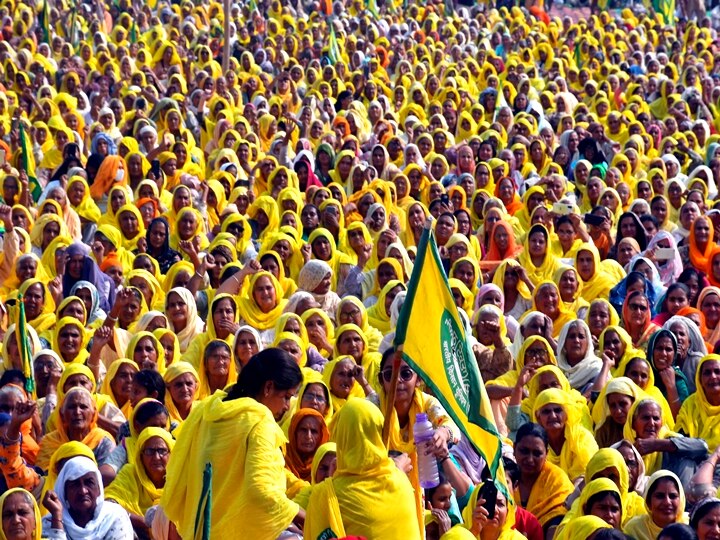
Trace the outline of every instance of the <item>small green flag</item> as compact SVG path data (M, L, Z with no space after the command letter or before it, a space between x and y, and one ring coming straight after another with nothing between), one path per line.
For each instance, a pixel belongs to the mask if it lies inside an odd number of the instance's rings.
M574 58L577 68L581 68L582 67L582 63L581 48L580 43L579 41L575 43L574 52Z
M137 33L137 29L135 20L134 19L130 30L129 37L130 43L137 43L137 37L138 39Z
M331 21L329 21L330 31L328 57L333 65L341 60L341 51L337 39L335 31L334 26Z
M202 489L195 521L195 531L194 540L209 540L211 532L212 493L212 477L213 475L212 464L207 462L203 474Z
M42 194L42 188L37 179L35 171L35 160L30 147L31 147L28 135L26 134L23 123L20 121L19 126L21 149L21 155L20 166L26 173L28 177L28 182L31 195L34 201L37 202Z
M22 370L26 379L25 390L32 395L35 389L35 384L32 366L31 349L29 341L29 335L27 329L27 324L23 297L21 293L18 297L18 317L15 329L16 340L21 358Z
M43 33L43 42L50 44L50 23L49 4L49 0L44 0L42 9L39 14L39 21L38 21Z
M372 15L375 20L379 19L380 15L376 0L367 0L367 9Z

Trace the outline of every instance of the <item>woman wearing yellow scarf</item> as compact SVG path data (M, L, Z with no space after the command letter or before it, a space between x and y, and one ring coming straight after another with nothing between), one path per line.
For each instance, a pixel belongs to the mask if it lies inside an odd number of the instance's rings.
M133 204L126 204L117 211L116 227L122 232L122 247L132 252L137 249L137 244L140 238L145 238L146 233L143 219L138 208Z
M141 331L134 334L128 345L125 357L134 361L140 369L147 369L157 371L162 375L165 371L165 366L164 349L155 335L147 331Z
M399 292L407 289L402 281L395 279L386 283L379 295L377 300L367 311L369 324L384 334L388 333L392 330L390 318L390 307L393 301Z
M412 503L413 497L411 483L386 455L388 451L381 437L383 418L379 410L367 401L353 398L336 416L333 432L333 436L337 445L337 469L333 476L314 486L308 506L303 536L317 539L321 534L330 530L336 538L349 535L370 538L405 538L409 540L416 540L422 537L417 508Z
M330 392L330 399L331 405L335 413L341 409L351 397L366 398L366 392L369 396L374 390L370 386L366 378L365 382L368 383L365 392L358 380L359 374L356 369L357 365L353 356L347 355L336 355L333 359L326 363L322 375L323 381Z
M335 241L331 233L326 229L322 228L318 228L311 233L308 239L308 243L311 246L313 258L326 261L333 271L332 280L332 290L336 291L340 293L346 277L351 265L349 257L337 249Z
M548 436L544 429L536 424L529 423L522 426L517 432L514 448L514 455L520 471L520 479L518 487L515 491L514 498L517 505L524 508L535 516L543 527L545 533L554 526L559 524L566 511L564 504L568 495L573 492L573 485L563 470L553 464L547 459L548 447Z
M550 388L541 392L536 399L533 408L533 418L546 430L549 442L548 461L558 466L567 474L571 481L576 483L584 474L586 466L592 456L598 449L597 445L590 431L580 425L580 419L577 414L577 410L568 393L556 388Z
M213 503L210 511L210 525L215 537L230 537L237 533L238 523L243 522L243 535L260 540L276 539L297 517L304 518L304 512L285 496L287 482L281 448L287 439L276 422L290 407L285 399L296 392L302 380L300 368L286 352L271 349L257 353L241 371L237 384L227 393L220 391L196 405L196 411L184 422L167 470L167 478L161 504L169 519L177 525L178 533L184 538L191 538L195 529L195 514L203 495L203 471L208 463L223 474L212 474ZM245 519L251 512L253 520Z
M33 247L33 252L41 256L53 239L59 236L70 236L64 221L58 214L43 214L34 224L30 236Z
M515 523L515 501L506 499L504 494L498 490L495 506L495 515L493 519L488 519L487 510L478 503L483 484L475 485L462 514L463 522L461 526L470 531L470 538L489 540L521 540L525 538L521 533L514 529ZM451 534L447 533L443 538Z
M115 406L119 408L125 418L129 418L130 413L132 410L131 395L133 375L139 371L137 364L133 361L126 358L121 358L113 362L108 369L107 373L103 379L101 393L109 398Z
M646 514L635 517L628 522L622 531L638 540L655 540L660 536L663 528L673 523L688 523L688 517L685 511L686 501L682 482L675 474L667 470L661 470L652 474L649 479L644 494Z
M697 390L686 399L681 408L676 420L674 429L679 432L689 437L695 437L705 440L711 454L720 444L720 396L717 391L715 382L720 373L720 355L711 354L702 358L696 370L695 380Z
M579 276L582 281L582 298L589 302L599 298L607 299L611 290L617 283L617 275L610 269L608 261L601 261L599 253L596 247L591 243L583 243L578 249L575 255L575 267Z
M629 412L624 429L624 438L633 444L637 448L642 449L646 473L652 474L662 469L675 470L679 476L689 482L695 467L694 463L707 455L707 444L701 439L686 437L670 430L663 419L661 406L651 398L645 398L634 403Z
M42 526L40 510L36 501L31 493L21 488L13 488L4 492L0 499L0 511L5 518L0 531L0 539L5 540L11 539L42 540Z
M218 390L222 390L233 383L237 378L236 364L233 360L231 348L229 344L222 340L216 339L208 343L205 347L202 358L202 363L197 371L198 375L198 385L196 399L201 400L214 393Z
M366 308L358 298L353 296L345 296L338 306L336 314L337 325L354 324L360 328L367 340L368 346L370 352L377 352L379 346L383 337L383 333L375 327L370 324Z
M166 468L176 441L167 430L156 427L147 427L141 433L135 446L134 463L130 463L122 468L105 492L105 499L119 503L128 513L135 529L146 530L145 519L145 513L152 506L159 504L166 480Z
M199 382L199 375L193 366L186 362L179 361L171 364L167 369L163 377L166 384L167 390L165 397L165 405L170 415L170 421L180 424L188 417L196 401Z
M536 224L531 227L528 233L528 244L518 257L519 264L524 267L532 283L536 285L544 281L550 281L560 265L560 261L554 256L549 248L549 233L545 226L540 224Z
M581 537L575 536L577 532L573 526L576 520L585 516L592 516L602 521L609 527L620 530L625 520L623 513L622 496L619 487L611 480L607 478L598 478L588 482L582 490L579 498L573 502L572 507L563 520L558 529L554 538L558 540L568 540Z
M550 317L553 324L553 338L557 339L565 325L576 318L576 314L568 310L563 302L557 285L553 281L547 280L539 283L533 294L533 302L532 311L538 311Z

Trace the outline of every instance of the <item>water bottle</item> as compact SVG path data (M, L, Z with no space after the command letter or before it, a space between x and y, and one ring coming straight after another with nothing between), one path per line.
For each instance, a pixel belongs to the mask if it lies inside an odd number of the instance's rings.
M439 475L436 458L432 453L426 455L426 450L432 439L434 433L434 429L432 424L425 413L417 413L413 431L414 441L416 446L417 462L420 486L425 489L433 488L439 486Z

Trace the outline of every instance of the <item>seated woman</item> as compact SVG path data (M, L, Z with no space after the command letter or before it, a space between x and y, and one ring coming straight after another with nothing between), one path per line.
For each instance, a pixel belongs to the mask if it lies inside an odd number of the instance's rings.
M622 315L623 324L631 338L634 347L641 350L647 350L650 338L660 327L651 321L652 311L652 307L648 299L642 291L633 291L628 294L623 304Z
M126 357L134 361L141 370L154 370L158 372L162 375L166 370L164 355L164 349L157 337L153 333L146 331L139 331L133 336L128 345L126 352Z
M198 389L199 379L197 372L192 365L186 362L175 362L168 368L163 376L167 389L164 402L170 416L170 420L180 424L186 419L195 403Z
M511 316L518 321L524 313L531 309L532 303L532 293L535 287L524 267L514 260L506 260L501 263L496 270L491 282L501 289L504 300L504 315Z
M514 447L514 456L520 470L520 480L514 495L516 504L524 508L535 516L542 526L547 537L552 537L552 531L561 521L566 512L565 501L574 488L572 483L563 470L549 462L547 458L548 448L548 437L546 431L537 424L529 423L524 425L518 430Z
M676 364L678 346L676 336L670 331L661 329L653 334L650 338L647 351L647 359L652 368L656 386L667 399L669 403L674 417L676 418L682 404L688 396L688 385L685 376Z
M241 324L247 324L259 331L265 347L272 342L272 330L277 319L282 313L287 302L284 298L282 288L273 275L265 271L259 271L252 276L247 287L247 294L241 298L238 304L238 311ZM227 281L233 282L237 280L231 279Z
M681 309L690 306L689 301L690 292L688 286L682 283L677 282L670 284L665 293L659 300L659 308L655 310L658 312L653 319L653 323L660 325L664 325L668 319L676 315Z
M575 520L583 516L596 516L604 521L613 528L620 530L624 522L623 513L623 508L620 489L611 479L601 477L588 482L583 489L580 495L566 515L558 529L555 540L570 540L578 536L568 536L568 526Z
M676 337L678 344L678 352L675 364L679 367L686 379L689 394L694 393L697 389L695 381L697 371L700 360L708 354L708 350L702 335L699 325L692 319L687 316L678 314L667 320L662 328L669 330ZM693 315L699 317L702 315L698 313Z
M330 391L330 403L336 414L347 402L350 397L358 397L363 398L375 392L367 379L363 370L358 368L354 358L349 355L338 355L331 361L327 363L323 371L323 381Z
M507 337L507 330L505 326L506 318L498 306L491 304L487 304L479 307L473 316L471 322L474 336L477 340L472 349L483 380L492 380L501 376L511 369L513 363L513 359L509 349L510 342Z
M720 355L712 354L702 358L698 367L696 377L697 391L689 396L680 409L673 429L679 433L688 437L695 437L705 440L711 453L720 445Z
M360 328L353 324L346 324L336 328L336 339L333 354L334 359L340 356L348 355L353 358L357 366L362 366L365 376L373 388L379 388L378 378L380 366L380 362L382 357L379 353L370 352L368 347L367 340Z
M538 395L533 407L533 418L545 429L548 439L549 447L547 455L547 460L561 468L573 483L577 483L582 480L586 466L592 456L599 448L590 431L580 425L580 419L577 414L577 409L571 401L567 393L559 389L551 388L543 391Z
M599 337L606 328L610 326L617 326L619 323L619 317L615 309L608 300L600 299L592 301L584 318L590 330L593 343L593 348L597 350Z
M221 293L216 295L211 303L209 311L210 315L207 319L205 332L194 339L180 360L190 363L197 370L201 367L203 360L203 353L206 345L211 341L217 339L232 343L236 332L240 326L238 322L238 307L235 297L226 293ZM235 281L233 278L228 281Z
M234 361L238 374L249 361L251 357L259 352L263 348L259 332L248 325L243 325L238 328L235 334L233 345Z
M187 288L179 287L170 290L165 299L165 313L167 314L170 325L170 329L176 333L180 344L180 352L184 353L196 337L203 333L204 322L198 315L196 302L191 292Z
M462 527L470 531L472 538L487 540L522 540L526 537L513 528L515 524L515 509L516 505L514 500L508 500L502 492L498 490L495 506L494 518L490 519L488 511L485 507L486 501L481 497L482 484L475 486L469 501L462 513L463 520ZM451 537L453 533L450 533L446 536Z
M85 387L74 387L67 392L60 404L60 422L55 430L47 434L43 439L41 443L36 465L44 470L48 469L51 457L61 444L71 441L79 441L87 445L93 452L98 462L105 459L115 447L114 438L106 431L97 427L98 411L92 395Z
M674 523L688 523L688 518L685 512L685 496L683 488L683 484L677 476L668 470L659 470L650 476L644 496L647 514L635 517L628 522L623 531L637 540L654 540L660 537L662 529Z
M140 370L135 362L126 358L122 358L113 362L103 380L101 391L102 394L110 398L115 407L119 408L126 420L132 409L130 397L131 397L132 383L134 375Z
M230 346L223 340L216 339L208 343L205 348L203 354L203 364L197 372L199 377L198 382L197 399L201 400L218 390L222 390L227 386L234 383L237 378L237 374L233 360Z
M386 334L393 330L390 319L391 315L390 308L394 299L398 293L407 289L406 285L401 280L390 280L383 288L379 295L376 303L367 310L369 324L383 333Z
M159 427L147 427L140 434L135 449L134 462L124 467L105 491L105 500L117 503L128 513L133 528L139 537L149 537L150 532L145 520L145 515L149 508L158 504L163 492L167 465L175 442L170 433Z
M615 374L619 377L626 377L630 379L648 396L661 405L663 416L663 421L670 427L674 427L675 419L669 404L667 400L655 384L655 377L654 372L650 364L644 356L635 356L629 355L617 369Z
M550 318L553 324L553 330L552 334L553 338L557 339L563 327L577 317L576 314L567 310L565 305L561 298L559 288L553 281L544 281L538 284L533 294L533 304L532 311L538 311L546 315Z
M306 537L315 538L328 528L338 537L349 535L371 538L389 538L402 531L406 538L414 540L421 538L416 507L413 503L413 489L407 478L388 457L388 450L382 441L381 435L383 420L382 413L364 400L353 399L337 414L334 431L337 447L337 469L332 479L314 486L307 509L304 532ZM334 491L337 498L330 498L330 490Z
M394 406L391 410L389 449L407 453L413 464L413 469L408 475L415 490L416 504L421 507L422 490L417 470L417 448L411 435L418 413L425 413L435 428L436 438L446 445L460 441L460 431L436 398L423 392L417 387L419 380L417 374L402 360L399 370ZM379 392L368 397L385 413L387 409L387 398L392 377L392 360L396 349L391 348L383 354L377 381L382 386ZM441 446L436 443L433 448Z
M580 246L575 255L575 267L583 284L582 293L582 297L589 302L599 298L608 299L610 295L610 291L617 282L618 277L623 278L618 273L616 266L609 260L601 261L597 248L591 243L585 243Z
M549 248L549 233L543 224L537 224L532 226L528 232L527 240L527 244L524 251L519 255L518 260L521 265L526 269L529 278L532 283L537 285L546 280L551 280L555 272L560 265L559 259L553 254Z
M2 537L9 540L40 540L42 531L41 515L36 501L32 494L21 488L14 488L6 491L0 498L0 511L3 517L2 522Z
M313 409L301 408L293 415L288 432L289 442L285 450L285 467L299 479L309 482L311 478L311 470L315 454L320 446L328 442L329 432L322 414Z
M613 288L610 293L609 301L615 309L617 313L622 314L623 305L628 296L633 292L638 291L644 293L650 304L651 309L654 307L657 296L651 281L648 280L644 274L638 271L630 271L628 275Z
M525 340L516 359L516 370L509 371L500 377L491 381L486 381L487 392L491 400L501 400L510 397L517 386L524 387L529 381L535 371L542 366L551 364L557 365L555 355L550 345L546 339L540 336L532 335Z
M623 439L623 431L629 410L635 401L642 398L643 392L631 379L621 376L608 381L595 402L592 412L595 429L595 438L600 448L607 448Z
M646 473L652 474L662 469L673 471L682 479L685 486L689 482L699 463L707 457L707 443L701 439L682 436L669 430L663 421L661 406L654 400L646 398L634 403L629 412L624 429L624 438L633 444L643 456Z
M576 314L577 318L584 319L590 304L588 301L581 296L583 285L576 269L568 266L561 266L556 272L554 276L554 281L557 286L566 311Z
M590 330L586 323L581 318L565 324L561 329L558 340L558 354L557 358L558 366L566 376L572 388L584 393L600 374L602 367L602 360L595 355Z
M335 320L337 325L354 324L361 328L368 341L368 347L371 352L377 352L379 346L382 341L383 335L378 329L370 325L368 319L367 310L360 300L354 296L347 296L341 300L338 306Z
M55 483L55 491L48 491L44 498L43 503L50 513L42 519L43 535L52 538L133 538L132 525L127 513L119 504L109 501L105 501L102 480L96 464L87 457L79 456L70 459L64 464Z

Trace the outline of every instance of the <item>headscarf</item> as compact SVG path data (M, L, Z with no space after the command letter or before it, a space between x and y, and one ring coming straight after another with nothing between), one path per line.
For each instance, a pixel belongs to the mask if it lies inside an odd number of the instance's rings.
M289 443L286 448L285 458L286 466L295 476L306 481L311 481L311 470L313 463L313 459L304 459L301 457L297 447L296 432L302 420L309 417L313 418L319 422L320 430L320 438L318 446L327 442L329 438L329 431L326 425L323 417L317 410L306 408L301 408L293 415L288 434Z
M174 361L167 369L162 378L168 387L177 377L189 373L199 382L199 375L191 363L180 361ZM170 416L170 420L178 423L182 423L184 419L181 416L173 400L171 393L168 388L165 395L165 405ZM195 396L197 396L197 386L196 388ZM196 404L194 400L193 405Z
M535 266L530 255L527 245L518 258L519 263L525 268L531 281L536 285L547 280L551 280L560 263L558 259L553 255L551 247L550 236L544 225L540 224L534 224L528 232L527 239L529 245L530 236L537 232L541 232L544 236L546 241L546 252L543 260L540 266Z
M594 263L594 274L587 281L583 279L579 272L577 275L583 286L581 295L586 300L590 302L598 298L608 298L610 291L617 283L616 276L607 271L601 260L597 248L591 243L583 243L577 250L575 256L575 269L578 265L577 260L581 252L588 252L592 255Z
M685 512L686 502L683 486L679 478L672 472L665 470L659 470L651 475L647 483L644 494L646 513L645 515L638 516L630 520L623 531L637 540L654 540L660 536L662 528L654 523L652 519L650 505L648 499L655 484L662 479L672 479L677 487L679 493L678 510L675 519L675 523L688 523L688 518Z
M155 427L146 427L139 435L135 449L134 463L129 463L122 467L117 475L105 492L105 498L116 502L129 513L143 516L150 507L158 504L163 493L163 488L157 488L149 477L142 461L142 454L145 445L151 438L159 438L164 441L171 453L176 441L166 429Z
M173 327L172 321L168 317L169 328L175 332L180 345L180 352L184 353L187 349L194 338L201 334L204 330L204 321L199 317L196 302L194 296L191 291L183 287L177 287L170 290L165 298L166 306L170 294L174 293L180 296L187 309L187 316L185 328L177 332Z
M521 540L525 538L523 535L514 529L516 517L515 502L511 497L507 497L507 513L505 521L496 540ZM474 488L467 503L462 512L463 525L466 529L471 530L473 525L473 514L477 505L477 501L482 491L482 487L485 483L478 483ZM479 535L472 538L480 538Z
M128 418L132 409L131 399L128 399L121 407L112 389L111 385L120 367L124 365L131 365L137 373L140 370L135 362L126 358L120 358L112 362L102 382L101 393L104 395L109 397L114 405L120 409L126 419Z
M640 404L646 404L650 402L657 404L659 403L651 398L644 398L634 402L629 411L623 431L624 438L634 445L636 438L636 433L632 425L635 415ZM662 467L663 452L653 452L643 456L643 461L645 465L645 469L648 474L652 474L660 470ZM666 439L680 436L669 429L663 416L663 423L657 435L657 439ZM658 405L661 411L663 408Z
M282 313L287 301L283 298L284 294L281 285L273 275L266 271L261 271L254 274L250 280L247 290L248 292L247 297L240 298L238 305L238 311L241 319L254 328L259 331L267 330L273 327L277 319ZM265 277L269 278L275 290L276 298L276 305L270 312L266 313L261 310L254 299L254 286L261 277Z
M378 329L381 333L386 334L392 330L390 322L390 316L387 311L385 305L385 300L388 293L394 288L399 286L406 291L406 287L402 281L398 280L390 280L383 288L374 305L367 310L368 320L370 325Z
M63 525L68 538L105 538L114 527L117 531L119 522L125 525L122 529L131 530L129 518L125 510L117 504L106 502L101 475L95 462L84 455L70 458L63 466L55 483L55 491L59 499L63 504ZM83 527L76 524L70 512L65 493L67 482L76 480L89 473L93 473L96 478L99 494L95 502L96 506L92 520ZM44 519L49 521L49 516Z
M22 494L26 500L33 508L35 523L35 528L32 534L32 540L41 540L42 536L42 526L40 510L36 501L32 494L22 488L16 487L5 491L0 498L0 512L4 511L4 504L11 495L18 494ZM3 529L0 526L0 540L7 540L7 537Z
M557 358L558 366L566 376L571 386L576 389L581 389L590 382L594 380L602 368L602 360L595 355L592 344L592 338L588 325L581 319L577 319L564 325L561 330L559 335L557 348L558 352ZM564 349L568 334L571 327L576 327L585 334L587 346L585 357L573 366L570 366Z
M700 438L707 442L711 454L720 443L720 406L713 406L708 400L701 384L702 370L704 364L711 361L720 362L720 355L711 354L702 358L697 367L695 375L696 391L685 400L676 419L674 430L689 437Z

